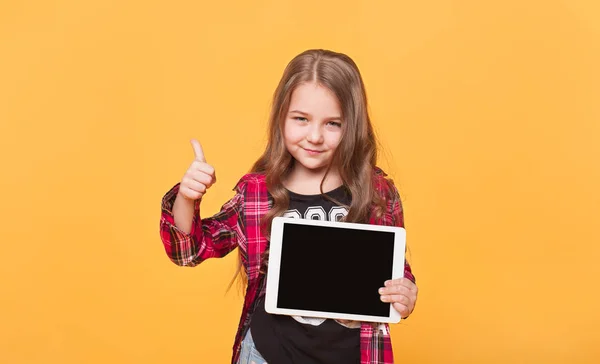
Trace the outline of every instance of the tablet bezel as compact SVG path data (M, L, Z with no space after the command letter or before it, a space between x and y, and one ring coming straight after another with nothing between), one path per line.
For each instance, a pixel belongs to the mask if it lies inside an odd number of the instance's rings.
M279 286L279 277L281 262L283 228L285 224L291 224L308 225L335 228L346 228L390 232L394 233L394 242L392 266L392 279L402 278L404 274L406 235L405 229L401 227L330 221L303 219L283 217L275 217L272 222L269 252L265 302L265 309L267 313L295 316L316 317L334 319L384 323L398 323L401 319L400 314L389 303L389 315L383 316L363 315L305 310L282 308L277 307L277 302Z

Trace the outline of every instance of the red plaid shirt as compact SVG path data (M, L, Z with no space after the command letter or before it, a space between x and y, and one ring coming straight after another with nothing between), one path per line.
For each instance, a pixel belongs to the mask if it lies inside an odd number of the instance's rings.
M232 363L236 363L238 359L242 340L249 326L251 314L255 311L256 300L265 288L260 285L260 267L262 254L268 246L268 240L261 232L260 220L266 213L273 202L269 198L264 174L246 174L235 187L236 195L221 207L221 211L209 218L199 219L199 207L197 203L190 234L184 233L175 226L172 207L178 192L179 184L175 185L164 197L162 203L162 213L160 221L160 235L168 256L176 265L194 267L206 259L223 257L236 248L240 249L242 262L248 275L248 285L241 316L233 347ZM362 323L360 332L361 342L361 364L393 364L393 356L388 324ZM381 219L370 218L370 224L404 226L403 215L400 198L395 187L387 183L383 171L375 169L375 188L384 196L393 196L387 200L387 211ZM415 282L409 264L405 263L404 276Z

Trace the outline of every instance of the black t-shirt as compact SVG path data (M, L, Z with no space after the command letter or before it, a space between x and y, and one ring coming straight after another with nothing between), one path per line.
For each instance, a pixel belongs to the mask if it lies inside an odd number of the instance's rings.
M286 364L290 363L313 364L347 364L360 363L360 325L352 325L352 329L333 320L268 314L264 309L264 295L258 298L256 309L252 316L250 327L255 345L257 349L269 364ZM347 214L347 209L343 206L334 203L321 195L302 195L290 192L290 206L284 216L298 218L304 218L317 220L338 221ZM351 198L345 187L342 186L326 194L343 204L350 205ZM263 283L266 281L263 276Z

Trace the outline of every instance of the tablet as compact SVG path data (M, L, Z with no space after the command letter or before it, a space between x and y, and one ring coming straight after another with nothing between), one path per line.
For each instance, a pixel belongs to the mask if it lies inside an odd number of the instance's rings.
M381 301L378 289L384 286L386 280L400 278L404 276L405 242L405 229L399 227L291 218L275 217L272 222L265 301L265 309L268 313L275 314L387 323L396 323L400 321L400 315L390 304Z

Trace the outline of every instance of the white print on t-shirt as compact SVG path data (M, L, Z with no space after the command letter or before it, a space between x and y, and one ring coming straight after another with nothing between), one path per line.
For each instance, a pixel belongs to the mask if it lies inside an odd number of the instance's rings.
M348 214L348 210L342 206L335 206L331 208L328 214L325 211L322 206L313 206L306 209L304 216L303 217L297 209L287 210L283 215L283 217L292 218L301 218L313 220L328 221L339 221ZM315 326L322 324L327 319L301 316L291 316L297 321L304 324L309 324ZM346 321L342 322L335 320L340 324L349 328L355 328L360 327L360 322L354 321Z
M302 218L311 220L330 221L339 221L348 214L348 210L342 206L335 206L331 208L328 214L325 211L322 206L313 206L307 208L303 217L297 209L287 210L283 215L283 217L292 218Z

